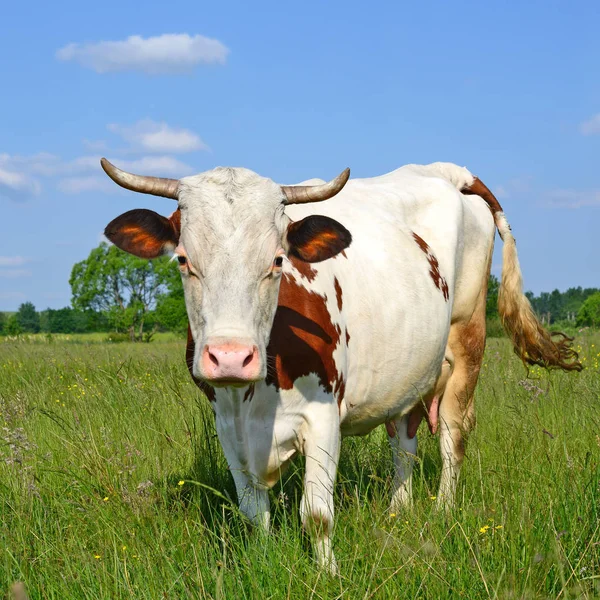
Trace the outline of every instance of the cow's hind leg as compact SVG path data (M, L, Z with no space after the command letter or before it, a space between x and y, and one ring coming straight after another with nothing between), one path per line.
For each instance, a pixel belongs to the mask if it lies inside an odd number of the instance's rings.
M451 326L448 343L449 348L453 355L452 372L448 380L444 394L439 406L439 420L440 444L442 459L442 472L437 502L440 507L449 508L454 504L457 483L465 452L465 438L475 425L474 394L483 357L485 345L485 306L486 290L484 286L475 310L469 321L456 323Z
M433 391L424 398L407 414L402 417L386 422L386 428L392 451L395 471L393 485L393 493L390 508L390 513L395 513L400 509L412 506L412 475L417 449L417 430L422 419L426 418L432 435L437 433L439 400L443 395L451 370L449 359L452 355L447 351L447 355L442 365L439 378Z
M386 423L386 428L392 450L394 465L393 493L389 511L393 514L412 505L412 475L414 462L417 450L417 436L409 437L408 433L409 413L396 420Z

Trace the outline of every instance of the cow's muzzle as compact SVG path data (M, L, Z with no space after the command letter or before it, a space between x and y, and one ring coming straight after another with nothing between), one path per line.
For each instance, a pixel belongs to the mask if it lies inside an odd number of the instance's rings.
M224 343L209 343L204 346L201 358L201 372L207 383L220 387L231 385L246 385L261 379L261 363L258 349L256 345L241 344L236 342L226 342Z

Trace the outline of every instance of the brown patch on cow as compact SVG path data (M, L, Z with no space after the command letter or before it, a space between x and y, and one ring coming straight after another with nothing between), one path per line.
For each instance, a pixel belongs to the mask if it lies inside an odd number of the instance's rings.
M464 187L459 191L466 195L478 195L486 202L493 216L497 212L504 212L499 202L491 191L479 178L475 177L473 183Z
M333 324L326 305L326 298L308 290L285 273L281 283L278 306L275 316L267 352L267 372L266 383L285 390L292 389L296 380L307 375L316 374L320 384L326 392L335 394L339 405L343 399L345 392L345 382L342 374L338 371L332 354L341 338L341 328ZM297 261L292 260L295 267Z
M350 337L350 335L347 329L346 329L345 333L346 345L347 346L349 345Z
M332 523L332 519L320 513L314 512L308 515L303 525L311 534L320 537L324 535L329 535Z
M193 374L193 367L195 343L192 334L190 326L188 325L187 343L186 350L186 363L191 376L194 382L210 401L214 402L216 399L215 389L203 381L197 378Z
M244 392L243 402L250 401L253 399L255 391L255 385L254 383L249 385L245 393Z
M345 380L342 374L340 374L335 383L334 391L337 401L339 407L345 396L346 385Z
M334 288L335 290L337 303L339 311L341 311L343 306L342 289L337 278L338 277L334 277Z
M292 256L290 257L290 261L296 270L305 278L310 282L312 282L316 278L317 272L311 265L311 264L298 259Z
M434 284L442 293L445 301L449 301L449 288L446 279L441 275L438 260L429 246L419 235L413 232L412 235L420 249L423 251L426 256L430 266L430 270L429 272Z

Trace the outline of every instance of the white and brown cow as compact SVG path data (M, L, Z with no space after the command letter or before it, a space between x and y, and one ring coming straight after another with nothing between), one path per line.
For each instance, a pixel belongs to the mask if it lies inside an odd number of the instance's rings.
M527 362L571 370L581 367L567 337L552 338L540 325L523 293L515 242L502 209L487 187L467 170L451 164L409 165L377 178L348 180L348 170L329 183L314 181L298 186L281 186L244 168L220 168L178 181L132 175L119 170L103 158L102 167L115 182L128 189L175 199L179 207L168 219L148 210L131 210L109 223L105 233L118 247L147 259L174 252L180 264L189 321L187 361L191 374L213 404L218 435L234 479L242 512L267 529L269 522L268 491L297 452L306 456L305 485L301 508L302 522L314 535L316 557L321 564L335 572L336 565L331 546L334 512L333 493L342 436L366 434L385 423L392 446L396 474L391 508L395 511L411 502L411 476L418 423L426 415L432 429L439 427L443 466L438 503L451 506L464 453L464 434L474 426L473 396L484 351L486 293L496 226L505 244L498 311L519 355ZM320 216L314 215L316 201Z

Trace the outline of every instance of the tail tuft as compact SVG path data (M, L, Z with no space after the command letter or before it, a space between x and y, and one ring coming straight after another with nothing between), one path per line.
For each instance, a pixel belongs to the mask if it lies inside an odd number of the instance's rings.
M503 266L498 301L498 308L502 324L513 342L515 352L525 364L538 365L548 369L557 368L567 371L581 371L583 367L572 345L573 339L560 332L549 332L544 328L535 314L529 301L522 291L522 276L516 249L516 242L509 229L504 230Z
M474 178L473 183L461 190L463 194L476 194L486 201L491 211L500 236L504 243L502 273L498 301L498 309L503 327L512 340L515 352L525 364L542 366L547 369L557 368L567 371L581 371L583 366L572 344L573 339L560 332L550 332L545 329L537 317L528 299L523 292L522 275L518 258L515 239L499 202L488 188L478 178Z

